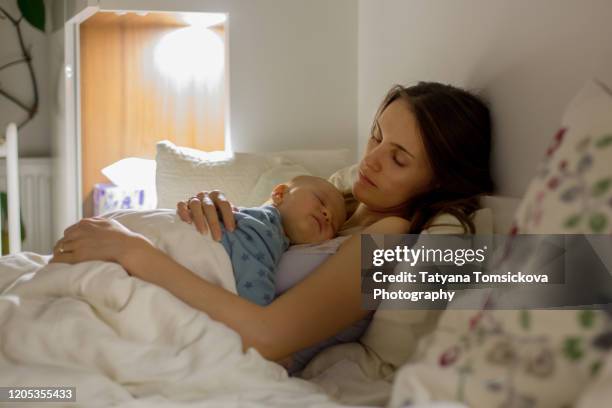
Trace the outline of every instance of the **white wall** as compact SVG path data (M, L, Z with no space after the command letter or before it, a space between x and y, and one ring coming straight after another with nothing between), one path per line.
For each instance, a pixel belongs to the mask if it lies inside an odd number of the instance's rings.
M74 16L79 12L89 5L93 6L98 4L100 2L96 0L60 0L63 4L64 10L64 21L68 20ZM54 1L60 1L58 0L51 0Z
M356 148L357 109L357 2L350 0L181 0L174 1L143 0L100 0L100 9L167 10L229 12L231 134L234 151L268 151L293 148L322 148L345 147Z
M48 64L49 57L47 35L34 28L24 20L20 22L25 44L31 47L32 60L38 86L39 98L39 110L34 119L27 124L20 130L19 143L19 152L21 156L49 156L51 151L51 134L49 130L49 109ZM33 92L29 72L26 64L19 64L0 71L0 88L29 105L33 102ZM10 21L0 19L0 66L21 58L21 52L16 31ZM27 117L27 113L4 96L0 96L0 131L3 135L9 122L19 123ZM20 16L16 0L0 0L0 5L14 17Z
M375 110L390 86L396 83L409 85L421 80L434 80L478 90L491 101L495 127L494 170L500 192L507 195L521 196L549 141L559 124L564 106L587 78L597 75L612 85L612 2L608 0L473 0L447 1L408 0L359 0L358 22L358 102L359 149L364 146Z
M317 149L347 147L356 152L357 106L357 3L353 0L165 0L68 0L65 13L68 18L76 15L87 6L97 6L102 10L191 11L229 13L230 83L230 115L232 144L235 151L269 151L304 148ZM53 120L56 137L55 196L54 235L59 237L66 226L77 220L79 205L74 203L75 175L71 172L74 143L66 143L63 121ZM54 111L54 119L59 118L63 111L62 89L58 94L59 100L58 109ZM62 39L58 36L51 44L62 45ZM71 81L66 81L66 89L70 88Z

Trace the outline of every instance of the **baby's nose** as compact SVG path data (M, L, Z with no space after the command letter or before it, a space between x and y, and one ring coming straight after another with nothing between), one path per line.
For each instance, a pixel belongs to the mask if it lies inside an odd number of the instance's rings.
M325 207L323 207L322 210L322 212L325 218L326 222L330 222L331 215L329 210Z

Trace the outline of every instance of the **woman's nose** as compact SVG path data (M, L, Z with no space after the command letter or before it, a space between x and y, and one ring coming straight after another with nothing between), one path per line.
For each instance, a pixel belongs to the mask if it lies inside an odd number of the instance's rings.
M380 160L380 150L381 149L377 148L368 153L364 156L363 161L367 168L368 168L373 171L380 171L381 167Z

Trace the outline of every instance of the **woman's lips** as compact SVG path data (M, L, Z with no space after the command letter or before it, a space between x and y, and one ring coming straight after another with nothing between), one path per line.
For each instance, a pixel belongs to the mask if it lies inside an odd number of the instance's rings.
M376 185L366 176L360 171L359 174L359 181L365 184L369 185L373 187L376 187Z

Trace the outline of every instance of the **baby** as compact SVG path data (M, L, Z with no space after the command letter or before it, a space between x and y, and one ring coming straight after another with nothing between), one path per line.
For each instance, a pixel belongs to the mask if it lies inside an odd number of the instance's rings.
M252 208L241 208L235 213L236 229L232 232L224 231L221 242L230 257L236 283L236 288L239 295L261 305L267 305L273 300L275 292L275 272L282 253L292 244L306 244L319 243L335 237L340 227L345 222L346 214L343 196L332 184L322 178L310 176L297 176L287 183L278 185L273 189L270 200L264 206Z
M124 210L106 214L104 218L114 219L129 229L144 236L178 262L203 278L230 290L234 287L240 296L260 305L267 305L275 298L276 270L282 254L292 244L310 244L323 242L334 237L345 220L346 214L343 196L332 184L322 178L310 176L298 176L286 183L277 185L272 191L270 200L260 207L241 208L235 213L236 227L231 233L225 229L220 243L213 241L209 234L201 236L191 225L181 222L175 210L163 209L144 211ZM231 268L234 276L224 273Z

